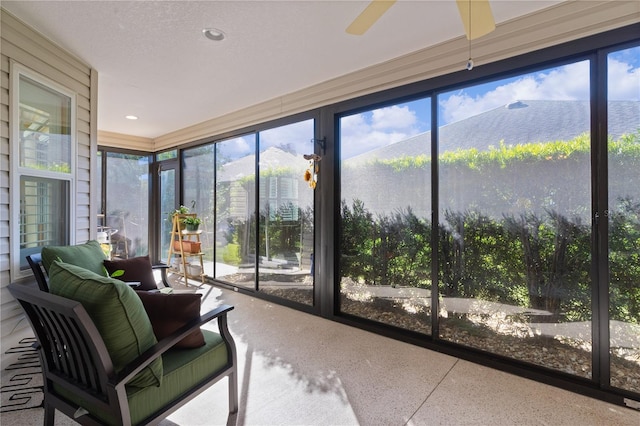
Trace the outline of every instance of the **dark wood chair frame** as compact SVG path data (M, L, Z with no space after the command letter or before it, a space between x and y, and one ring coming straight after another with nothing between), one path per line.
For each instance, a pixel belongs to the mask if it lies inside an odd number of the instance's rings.
M41 291L49 292L48 278L42 262L42 258L40 253L29 255L25 257L33 272L37 283ZM167 275L168 265L164 264L158 264L156 265L152 265L152 269L161 271L161 282L166 287L172 287L168 280Z
M100 407L116 419L119 425L130 425L130 413L125 386L135 375L197 328L213 319L217 319L218 328L227 348L227 364L214 374L202 378L200 383L144 420L141 424L156 424L222 378L229 377L229 410L227 425L234 425L237 419L238 405L237 366L235 343L228 329L227 314L234 307L223 305L184 326L149 349L116 374L104 342L96 327L81 303L36 289L31 285L12 283L7 288L24 309L39 342L44 380L44 425L50 426L54 425L55 409L60 411L81 424L98 425L103 423L89 413L74 418L80 407L60 394L54 386L61 388Z

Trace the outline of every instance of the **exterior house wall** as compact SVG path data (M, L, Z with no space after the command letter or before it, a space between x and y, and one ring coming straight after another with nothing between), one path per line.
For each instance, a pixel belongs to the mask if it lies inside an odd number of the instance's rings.
M97 90L97 73L87 65L47 39L5 11L1 9L0 82L0 231L0 287L1 337L4 345L6 339L10 339L11 333L26 326L26 321L22 321L22 311L6 289L8 284L21 278L11 275L11 246L16 242L10 241L11 229L17 227L18 223L12 223L10 204L11 194L16 188L10 188L10 175L11 153L9 117L12 63L19 64L65 87L76 94L76 135L77 147L76 151L75 218L75 233L76 243L84 242L95 234L97 208L92 197L96 183L92 178L97 150L96 127L97 115L95 94Z

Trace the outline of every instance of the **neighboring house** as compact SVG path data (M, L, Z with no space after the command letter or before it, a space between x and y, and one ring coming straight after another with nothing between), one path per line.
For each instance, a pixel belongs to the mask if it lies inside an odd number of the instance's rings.
M304 216L305 211L313 208L313 191L303 179L304 172L309 164L302 156L278 147L270 147L260 153L259 163L260 171L259 178L260 196L258 213L265 217L264 230L265 239L269 229L278 225L284 233L286 228L290 228L300 243L300 253L312 252L313 246L312 224L309 217ZM243 235L238 235L238 240L242 242L241 249L245 262L253 251L250 241L250 229L246 224L252 221L256 210L255 201L256 190L255 167L255 153L219 166L216 176L218 198L217 217L220 235L227 240L231 239L231 228ZM286 258L290 254L292 264L299 265L301 261L292 253L276 253ZM266 244L265 258L270 259L274 253L269 251Z
M525 100L511 103L462 120L439 127L439 152L474 148L480 151L486 150L490 147L498 147L501 140L506 146L539 142L548 142L571 139L581 134L590 132L590 122L589 101ZM430 155L431 132L427 131L396 143L345 160L344 164L349 166L379 160L421 155ZM640 130L637 118L640 114L640 101L610 101L608 105L609 117L609 134L614 140L625 134L633 133Z
M511 213L518 214L525 209L539 213L551 210L566 212L588 221L590 213L590 160L585 157L581 161L563 162L558 160L536 165L522 164L516 167L490 171L453 170L445 166L440 166L440 206L442 210L463 211L473 208L498 218ZM484 151L499 147L501 142L506 146L569 140L590 132L589 101L541 101L528 100L515 102L439 128L439 152L474 149ZM348 159L342 162L343 200L360 199L373 214L390 214L399 209L410 207L417 216L431 218L430 163L420 168L412 168L398 172L377 162L408 157L431 156L431 131L389 145ZM625 134L632 134L639 131L640 101L609 101L609 134L614 140ZM611 188L612 200L622 198L631 192L632 180L620 180ZM380 188L393 188L393 191L371 191L370 186L373 179Z
M303 174L309 162L300 155L275 147L271 147L260 153L260 171L259 184L261 188L260 207L262 211L267 204L271 215L288 208L290 213L285 213L287 220L298 220L297 211L287 206L305 208L313 203L313 193L303 179ZM245 220L255 210L255 155L252 154L220 166L216 176L216 182L220 185L228 185L230 189L227 195L227 201L229 208L229 218Z

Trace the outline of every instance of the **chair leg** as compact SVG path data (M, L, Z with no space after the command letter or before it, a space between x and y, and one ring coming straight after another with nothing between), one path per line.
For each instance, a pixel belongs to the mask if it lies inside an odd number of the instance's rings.
M237 374L234 370L229 376L229 413L238 413L238 389Z
M238 410L238 384L236 371L235 370L228 376L229 384L229 413L227 422L227 426L235 426L237 422Z
M44 408L44 420L43 422L44 426L52 426L54 425L55 415L55 409L52 405L48 404L45 401Z
M226 426L235 426L237 425L237 421L238 413L230 413L227 421Z
M172 286L169 281L167 275L167 268L161 268L161 278L162 282L165 287L171 288Z

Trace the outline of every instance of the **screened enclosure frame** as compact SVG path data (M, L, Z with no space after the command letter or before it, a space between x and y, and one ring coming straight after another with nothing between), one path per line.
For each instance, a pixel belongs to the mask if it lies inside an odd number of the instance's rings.
M314 139L325 139L326 152L310 143L309 148L322 156L320 182L314 193L315 222L314 227L315 280L312 306L306 306L259 291L257 265L255 288L246 288L215 279L212 283L337 321L449 354L621 405L625 405L625 400L640 401L640 394L611 386L609 317L608 224L605 219L609 214L607 149L608 127L607 107L604 96L607 91L607 55L611 52L640 45L640 23L489 64L478 64L471 72L464 69L463 62L459 72L422 81L321 107L311 111L189 143L178 148L179 168L184 165L183 152L189 149L271 129L306 119L315 119ZM456 89L494 81L576 62L581 60L589 60L591 150L590 154L591 217L591 262L590 266L592 315L592 378L587 379L441 339L438 309L432 308L430 314L430 335L408 330L341 312L340 290L341 182L340 150L341 146L340 119L349 115L429 97L431 130L429 151L432 159L438 159L439 135L438 96ZM439 162L433 160L431 170L431 242L432 257L428 266L431 282L431 307L439 307L439 257L437 227L440 220ZM180 203L189 203L183 196L183 173L179 173L181 190L178 196ZM152 189L150 206L156 205L158 194ZM260 180L258 167L259 155L256 151L256 185ZM150 235L150 243L154 248L159 242ZM256 191L254 203L257 207L261 201ZM156 261L160 254L152 248L151 252ZM153 163L149 170L156 170L157 163Z

